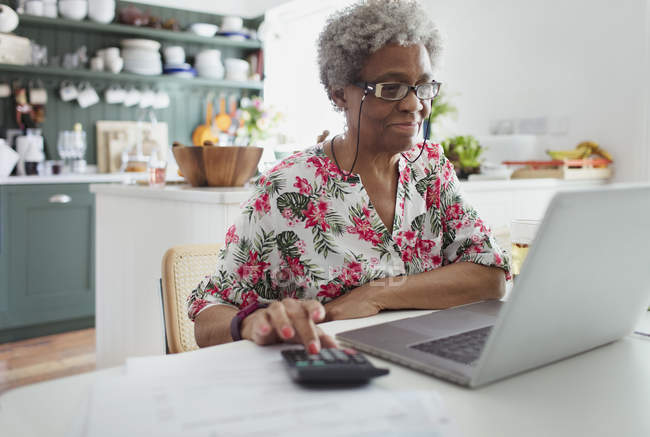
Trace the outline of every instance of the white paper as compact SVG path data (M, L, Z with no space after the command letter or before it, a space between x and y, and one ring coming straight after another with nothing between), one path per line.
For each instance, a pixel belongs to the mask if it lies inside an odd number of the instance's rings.
M200 437L273 435L292 436L361 436L384 435L447 436L451 428L439 397L432 391L397 391L385 389L371 383L361 387L324 389L305 388L290 380L279 352L284 346L263 348L211 348L178 355L129 359L125 376L104 378L95 383L85 435L92 437L155 435L159 437L173 436Z

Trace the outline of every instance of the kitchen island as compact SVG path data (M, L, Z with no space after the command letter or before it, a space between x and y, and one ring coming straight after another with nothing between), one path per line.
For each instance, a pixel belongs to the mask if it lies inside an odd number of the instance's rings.
M162 257L166 250L174 245L223 242L226 230L240 212L240 203L250 196L251 188L193 188L187 185L170 186L160 189L130 185L100 184L90 188L95 195L96 216L96 310L97 368L103 368L124 364L126 357L165 354L163 318L159 288ZM552 179L462 182L461 188L467 198L494 229L506 228L513 218L541 218L555 192L601 185L606 181L564 181Z
M151 188L144 186L109 184L97 184L89 188L95 194L96 264L96 333L97 367L102 368L123 364L126 357L159 354L164 353L163 324L159 284L162 258L166 250L174 245L199 243L216 243L224 240L227 226L239 212L240 203L250 196L251 190L247 188L193 188L188 185L174 185L161 188Z

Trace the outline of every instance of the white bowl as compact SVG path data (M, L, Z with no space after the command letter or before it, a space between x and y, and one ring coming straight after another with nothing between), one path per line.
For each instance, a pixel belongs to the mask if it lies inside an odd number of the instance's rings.
M249 67L250 67L248 62L244 60L236 58L227 58L225 61L225 65L227 76L242 76L246 77L249 72Z
M58 6L60 15L65 18L78 21L82 20L86 17L88 10L88 4L86 0L60 0Z
M8 6L0 3L0 32L5 33L9 33L16 29L19 23L19 18L16 12Z
M89 0L89 6L88 17L93 21L101 23L108 23L112 22L115 16L116 5L114 0Z
M224 79L224 66L220 63L203 63L195 65L198 76L203 77L215 79Z
M221 51L214 49L207 49L209 50L204 50L198 53L195 57L195 63L200 63L205 62L214 63L221 62Z
M156 51L160 50L161 44L155 40L141 39L125 39L121 41L121 46L124 48L135 48ZM64 1L70 1L68 0L61 0Z
M243 18L236 16L227 16L222 19L222 23L221 30L224 32L235 32L240 31L243 27Z
M206 37L213 37L219 29L217 25L206 23L195 23L189 26L189 31L195 34Z
M171 64L181 64L185 63L185 49L181 46L168 46L163 49L163 52L166 63Z

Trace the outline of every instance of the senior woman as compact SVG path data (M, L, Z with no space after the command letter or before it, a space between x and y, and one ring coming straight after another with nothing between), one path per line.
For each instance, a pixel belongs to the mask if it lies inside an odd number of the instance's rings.
M337 344L316 326L321 321L371 316L384 309L439 309L502 296L509 267L486 225L462 198L454 170L438 145L418 142L440 86L432 73L439 51L439 34L420 6L414 1L369 0L350 7L330 17L319 39L319 62L321 81L333 105L345 115L346 127L344 133L289 157L257 179L251 199L245 204L242 215L228 230L215 273L205 279L189 297L189 317L195 321L195 337L201 347L245 338L261 345L279 342L300 342L312 353Z

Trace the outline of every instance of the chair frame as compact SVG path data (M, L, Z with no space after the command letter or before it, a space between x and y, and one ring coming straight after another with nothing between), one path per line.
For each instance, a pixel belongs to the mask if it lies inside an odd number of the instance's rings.
M176 272L175 265L178 257L191 256L216 256L223 244L191 244L175 246L167 250L163 256L161 270L162 274L161 281L161 292L163 309L164 329L166 348L168 354L172 354L194 350L183 347L181 336L182 323L187 323L180 319L179 313L184 314L177 306L177 296L179 292L176 286ZM213 272L205 272L206 275Z

